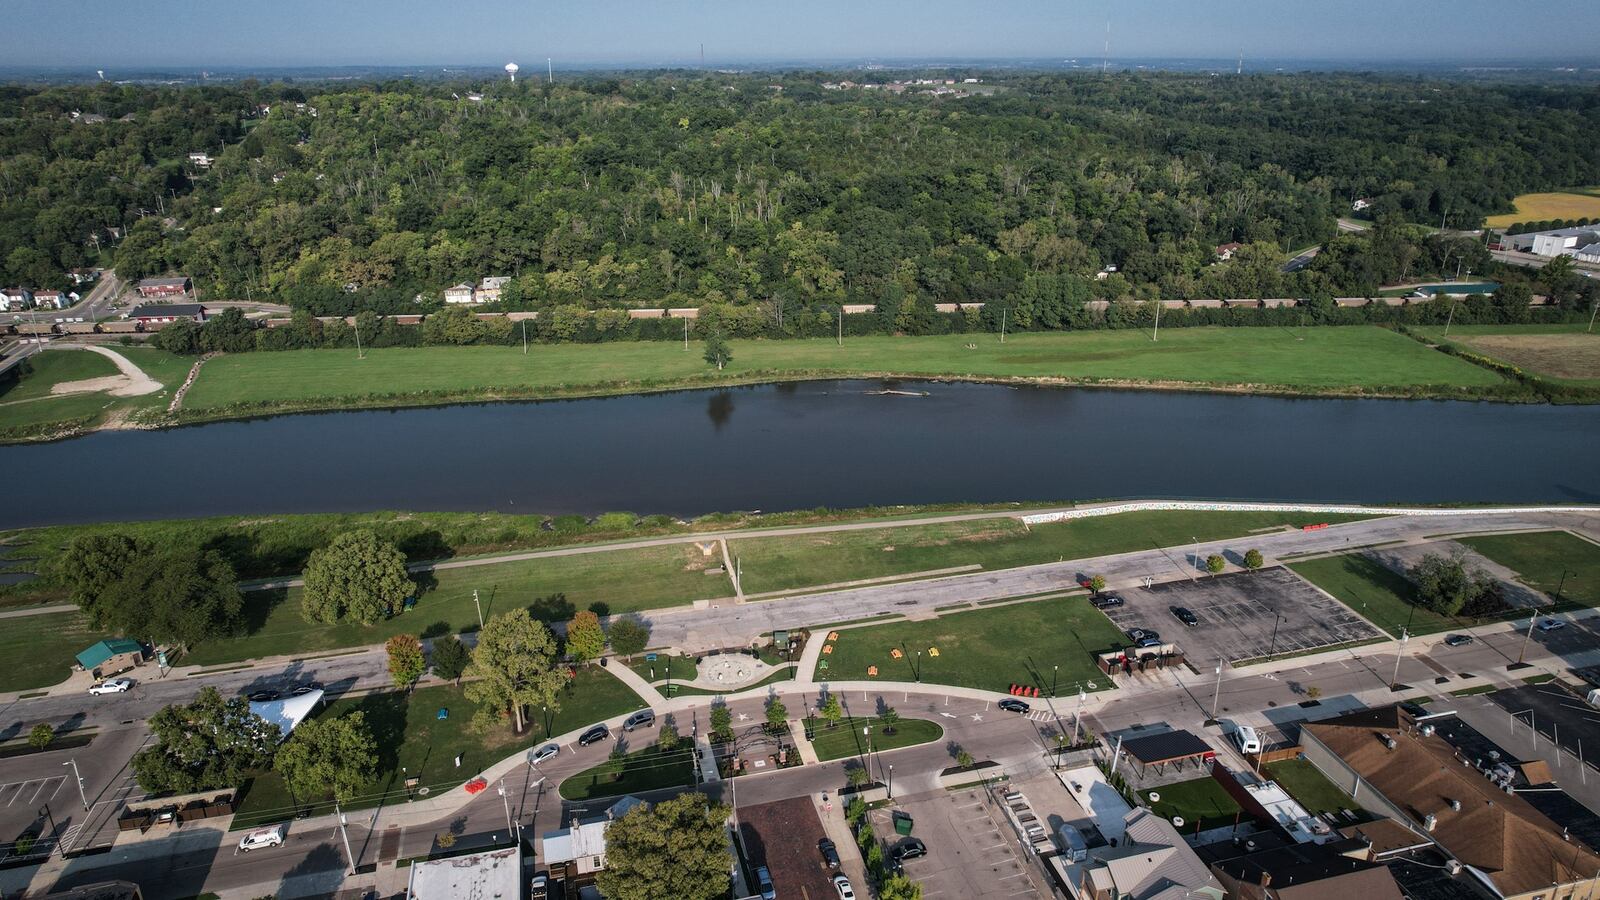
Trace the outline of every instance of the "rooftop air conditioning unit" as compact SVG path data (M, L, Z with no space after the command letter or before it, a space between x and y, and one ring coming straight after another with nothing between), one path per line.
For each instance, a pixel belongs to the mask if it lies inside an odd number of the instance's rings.
M1433 832L1436 826L1437 820L1435 815L1430 813L1424 816L1423 821L1423 825L1426 831L1430 833Z
M1446 862L1445 867L1446 871L1452 876L1457 876L1462 872L1463 866L1458 860L1451 859Z

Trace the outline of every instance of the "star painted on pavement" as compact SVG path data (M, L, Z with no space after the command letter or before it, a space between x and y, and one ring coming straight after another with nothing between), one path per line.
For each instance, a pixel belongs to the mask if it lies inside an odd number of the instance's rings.
M971 714L971 718L976 722L981 722L983 718L981 714Z
M749 718L748 714L740 713L738 716L738 720L742 722L743 721L747 721Z

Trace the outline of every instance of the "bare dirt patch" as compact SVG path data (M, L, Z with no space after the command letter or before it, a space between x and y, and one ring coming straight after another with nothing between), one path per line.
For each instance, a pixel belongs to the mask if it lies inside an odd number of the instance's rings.
M98 392L104 392L116 397L131 397L142 396L162 390L162 384L152 379L125 357L109 349L93 345L81 345L80 350L99 354L108 358L118 367L120 374L57 384L51 387L52 395Z
M1563 333L1557 334L1499 335L1475 335L1459 340L1480 353L1497 358L1528 371L1557 378L1578 379L1600 379L1600 334Z

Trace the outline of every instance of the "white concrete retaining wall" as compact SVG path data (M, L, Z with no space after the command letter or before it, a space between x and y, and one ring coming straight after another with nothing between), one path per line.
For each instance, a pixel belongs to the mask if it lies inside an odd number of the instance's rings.
M1125 503L1109 504L1020 516L1020 520L1029 525L1103 516L1137 511L1158 510L1299 512L1347 514L1429 516L1437 517L1531 513L1600 513L1600 506L1533 506L1444 508L1386 507L1343 504L1276 503L1196 501L1131 501Z

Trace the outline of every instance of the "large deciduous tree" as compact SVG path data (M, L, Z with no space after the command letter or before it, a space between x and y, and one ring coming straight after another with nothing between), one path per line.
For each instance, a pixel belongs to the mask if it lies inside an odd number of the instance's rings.
M338 717L311 720L301 724L278 752L274 767L302 801L330 796L345 801L354 796L375 777L377 765L376 743L361 711L357 710Z
M372 625L390 616L416 587L408 575L404 556L399 549L370 530L359 529L338 535L328 545L313 552L308 560L305 572L302 605L304 616L310 622L328 624L349 620Z
M642 652L648 644L650 633L649 625L634 616L624 616L615 619L610 623L608 637L614 652L625 658L630 658Z
M461 640L452 634L448 634L433 640L430 651L430 656L433 673L439 678L458 681L471 662L471 652Z
M1427 554L1409 569L1408 576L1416 588L1419 599L1424 606L1442 615L1453 616L1464 613L1487 612L1498 605L1498 593L1494 579L1482 570L1468 567L1464 554L1458 553L1453 555Z
M566 628L566 650L576 661L583 662L595 659L602 655L604 651L606 637L597 615L593 611L586 610L577 612Z
M480 728L492 727L508 713L518 734L524 729L523 709L531 704L559 709L558 694L566 679L565 673L554 668L556 657L556 641L546 626L536 620L524 609L517 609L491 617L479 633L468 675L474 679L465 689L468 697L479 705L474 722Z
M733 359L731 348L727 339L720 331L713 331L705 338L705 345L704 358L706 362L716 366L719 371L723 370Z
M389 638L385 645L389 673L393 682L397 687L408 688L416 682L426 670L425 656L419 638L409 634L398 634Z
M232 565L216 551L180 546L160 551L122 534L83 537L73 543L61 565L62 576L71 588L73 598L99 627L157 641L190 646L210 638L234 633L240 626L243 602Z
M279 741L280 729L251 712L248 702L242 697L223 698L214 687L205 687L191 704L167 706L150 717L148 724L155 738L155 744L133 756L132 765L140 787L151 793L183 793L240 786L251 771L268 765Z
M725 823L730 813L727 806L711 803L704 794L686 793L649 807L639 806L609 824L606 830L607 866L597 874L597 886L609 900L654 900L667 896L683 900L708 900L725 896L730 889L729 860L729 840Z

